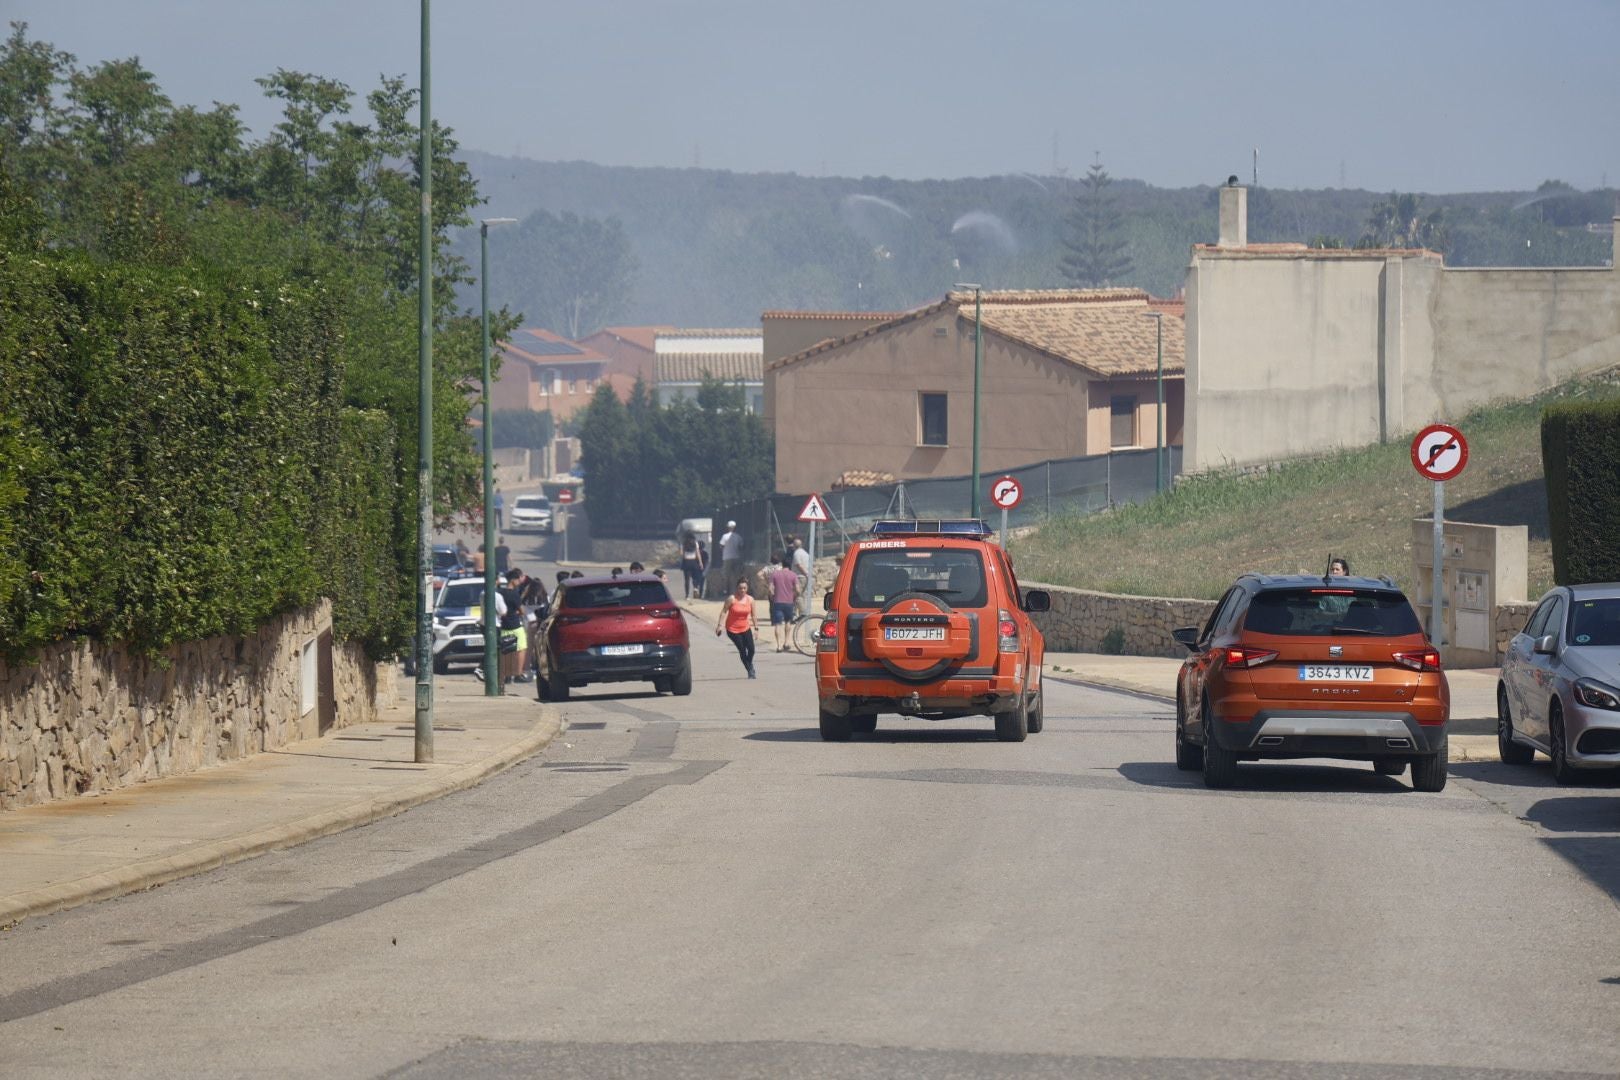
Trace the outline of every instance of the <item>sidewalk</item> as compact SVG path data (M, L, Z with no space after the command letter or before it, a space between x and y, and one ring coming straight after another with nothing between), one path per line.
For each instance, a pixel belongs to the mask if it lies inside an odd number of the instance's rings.
M132 892L383 818L476 783L542 749L562 728L558 712L535 701L532 686L519 686L500 698L485 698L483 684L471 679L435 679L434 763L415 764L413 683L401 681L401 701L375 723L352 726L243 760L111 792L0 813L0 929L23 918Z

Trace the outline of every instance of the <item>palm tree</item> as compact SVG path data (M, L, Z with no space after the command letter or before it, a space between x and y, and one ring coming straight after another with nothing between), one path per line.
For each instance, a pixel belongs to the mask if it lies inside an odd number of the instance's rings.
M1400 248L1424 248L1443 252L1450 243L1443 220L1443 208L1436 208L1425 215L1421 210L1421 195L1391 193L1388 198L1373 207L1363 231L1354 246L1359 249Z

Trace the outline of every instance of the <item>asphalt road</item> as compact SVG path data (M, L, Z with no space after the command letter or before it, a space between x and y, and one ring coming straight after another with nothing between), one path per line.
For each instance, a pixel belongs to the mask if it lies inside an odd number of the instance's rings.
M1473 1077L1620 1073L1619 789L1547 787L1544 770L1465 765L1442 795L1422 795L1359 764L1246 765L1240 791L1212 793L1170 764L1171 722L1163 703L1050 681L1046 731L1019 745L994 742L988 722L896 721L844 745L818 740L808 658L764 653L752 683L709 627L695 627L697 687L688 699L588 688L563 708L572 726L545 754L473 789L377 824L152 891L27 922L0 936L0 1074L8 1079L93 1075L699 1077Z

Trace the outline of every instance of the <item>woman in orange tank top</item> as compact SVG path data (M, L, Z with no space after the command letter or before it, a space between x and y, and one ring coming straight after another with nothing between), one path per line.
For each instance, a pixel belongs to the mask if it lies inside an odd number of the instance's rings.
M716 628L716 637L725 632L736 648L749 679L757 678L754 667L755 643L754 632L757 627L753 599L749 594L749 584L744 577L736 582L733 593L726 597L723 602Z

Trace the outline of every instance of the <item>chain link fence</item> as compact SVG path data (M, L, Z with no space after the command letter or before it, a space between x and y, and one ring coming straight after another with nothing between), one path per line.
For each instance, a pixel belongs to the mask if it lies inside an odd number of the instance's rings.
M1000 511L989 500L989 488L1000 476L1013 476L1022 487L1022 502L1008 514L1009 529L1035 525L1061 514L1088 513L1115 505L1145 501L1156 493L1155 449L1143 449L1047 461L1012 469L981 474L980 515L994 527L1000 527ZM822 497L833 520L818 527L817 557L839 553L868 530L873 521L898 518L967 518L972 510L971 476L954 476L824 492ZM808 525L797 519L810 494L774 495L715 510L715 543L728 521L735 520L744 540L744 560L760 564L783 547L785 535L808 536ZM1181 472L1182 448L1167 447L1167 480Z

